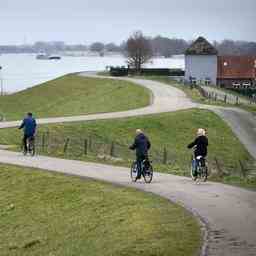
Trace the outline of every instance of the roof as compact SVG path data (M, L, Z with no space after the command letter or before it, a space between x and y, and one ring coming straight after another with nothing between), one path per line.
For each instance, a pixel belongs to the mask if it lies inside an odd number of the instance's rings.
M218 78L221 79L251 79L256 78L256 56L219 56L218 59Z
M218 53L218 52L215 47L211 44L203 37L199 37L196 41L193 42L189 48L185 51L185 55L217 55Z

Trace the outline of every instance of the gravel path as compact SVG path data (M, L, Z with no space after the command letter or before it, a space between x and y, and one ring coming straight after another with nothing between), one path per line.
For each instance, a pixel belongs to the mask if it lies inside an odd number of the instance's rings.
M156 173L152 184L147 185L143 183L134 184L130 182L128 169L120 167L53 158L41 156L37 156L32 159L29 157L25 157L18 153L0 150L0 162L10 164L39 168L47 170L97 179L126 186L134 187L148 192L152 192L159 195L181 204L200 218L205 232L205 242L202 251L202 255L217 256L256 256L256 193L243 189L222 184L209 182L199 185L194 183L188 178L164 174ZM249 113L238 109L199 105L191 102L182 91L159 82L144 80L128 78L124 79L146 87L152 91L153 98L150 106L143 108L129 111L83 116L39 119L39 123L51 123L81 121L101 119L120 118L132 116L174 111L182 109L186 109L195 107L212 110L226 121L244 144L251 154L256 158L256 126L255 117ZM0 124L0 128L16 127L20 122L4 122Z

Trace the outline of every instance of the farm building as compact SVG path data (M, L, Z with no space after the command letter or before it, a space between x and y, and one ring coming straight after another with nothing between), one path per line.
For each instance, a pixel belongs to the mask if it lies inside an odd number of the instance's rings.
M196 84L200 83L205 84L217 84L217 56L218 52L204 37L200 37L185 51L185 81Z
M256 57L244 56L218 56L218 67L217 84L222 87L234 89L242 89L255 88L256 84Z
M185 51L185 80L190 83L197 84L206 84L218 85L226 88L235 89L247 89L251 88L256 89L256 56L218 56L218 52L204 37L200 37Z

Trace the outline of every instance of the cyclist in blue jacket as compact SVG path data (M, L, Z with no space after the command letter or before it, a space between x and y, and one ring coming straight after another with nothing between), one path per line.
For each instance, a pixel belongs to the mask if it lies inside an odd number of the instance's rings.
M151 145L150 141L149 140L140 129L137 129L136 132L136 136L134 142L129 148L132 150L136 150L136 158L138 171L136 179L137 180L141 178L142 168L142 163L144 160L148 160L148 150L150 149Z
M33 114L29 112L25 118L23 120L21 124L18 129L23 129L24 133L23 141L24 149L27 153L27 140L30 139L34 140L35 131L36 133L36 128L37 126L36 121L33 117Z

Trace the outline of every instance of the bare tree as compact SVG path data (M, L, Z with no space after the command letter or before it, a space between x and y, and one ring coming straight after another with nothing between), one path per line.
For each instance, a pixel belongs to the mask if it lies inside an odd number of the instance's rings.
M153 57L153 53L150 40L144 36L142 32L141 31L137 31L129 37L126 43L125 50L125 54L127 58L127 62L130 67L134 68L138 73L141 69L142 65L148 62Z
M105 49L110 52L120 52L120 47L113 43L109 43L105 45Z

